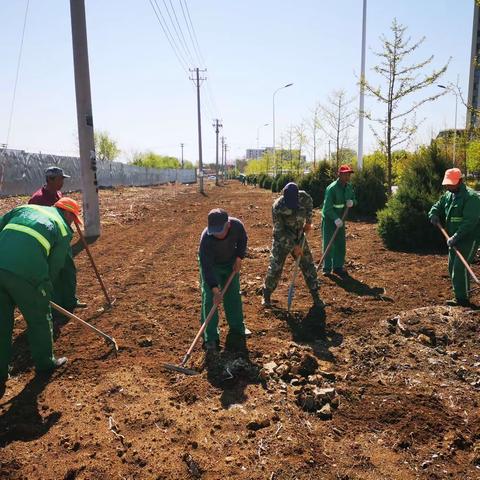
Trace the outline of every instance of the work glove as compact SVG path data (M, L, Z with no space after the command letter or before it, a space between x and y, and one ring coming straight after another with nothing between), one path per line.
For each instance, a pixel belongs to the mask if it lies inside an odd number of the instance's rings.
M343 225L343 221L339 218L337 218L334 222L337 228L341 228Z
M431 224L435 226L438 226L440 223L440 218L436 215L432 215L430 219Z
M458 239L457 235L455 233L454 235L449 238L448 237L447 244L450 249L451 248L457 243Z
M350 199L346 201L346 205L348 208L352 208L353 206L353 200Z

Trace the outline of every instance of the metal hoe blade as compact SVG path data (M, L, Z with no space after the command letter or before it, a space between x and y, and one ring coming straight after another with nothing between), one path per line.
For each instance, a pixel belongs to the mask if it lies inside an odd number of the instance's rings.
M175 365L167 363L162 363L160 364L162 368L168 370L185 374L190 375L195 375L199 374L199 372L195 370L186 368L179 365Z

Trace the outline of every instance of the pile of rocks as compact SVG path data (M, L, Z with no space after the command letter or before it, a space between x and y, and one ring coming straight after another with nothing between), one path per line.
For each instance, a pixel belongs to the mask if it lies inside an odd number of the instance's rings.
M339 399L333 385L336 379L335 373L331 372L320 370L317 360L310 347L304 347L291 343L287 352L282 352L272 360L264 364L259 376L266 382L283 384L284 388L289 385L292 389L295 396L297 405L307 412L316 412L320 418L326 420L331 418L333 410L339 407Z

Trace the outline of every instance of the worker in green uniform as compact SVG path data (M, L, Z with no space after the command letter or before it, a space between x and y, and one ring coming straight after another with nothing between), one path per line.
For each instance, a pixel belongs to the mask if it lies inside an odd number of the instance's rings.
M4 394L11 354L12 335L14 323L14 310L17 305L26 322L29 345L33 361L38 372L50 371L66 363L66 358L54 358L53 347L50 302L56 278L64 266L69 250L73 231L70 226L73 221L79 222L80 207L77 202L67 197L62 197L52 208L34 205L23 205L10 211L0 218L0 396Z
M205 321L213 305L219 305L222 301L229 329L226 345L241 345L245 340L246 331L244 321L240 291L240 280L239 276L243 259L245 258L248 238L244 225L239 219L229 216L225 210L217 208L210 211L208 215L208 225L202 232L198 253L199 257L202 298L201 323ZM218 324L218 310L216 310L204 332L204 347L207 352L214 352L220 349L220 342ZM221 292L233 271L235 274L222 300Z
M356 202L354 191L350 181L350 177L353 172L352 168L348 165L341 165L338 172L338 179L331 183L326 189L322 213L322 239L324 252L336 229L338 229L337 234L329 251L324 259L323 266L323 275L329 275L333 272L344 279L348 274L345 269L346 241L345 223L342 219L346 207L352 208Z
M464 184L461 170L456 168L446 170L442 184L448 189L432 207L428 215L432 224L437 225L443 224L449 236L447 243L449 249L448 266L455 298L446 302L451 306L470 306L469 297L470 280L469 275L464 265L460 260L452 247L456 247L468 263L472 261L479 246L480 236L480 197L476 192Z

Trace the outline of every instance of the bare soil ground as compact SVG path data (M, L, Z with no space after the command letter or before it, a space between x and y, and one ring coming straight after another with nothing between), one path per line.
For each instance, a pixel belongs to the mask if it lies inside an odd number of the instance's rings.
M286 265L283 281L274 295L275 309L263 310L257 293L266 271L271 240L271 192L232 183L222 187L208 186L206 197L198 194L193 186L101 190L103 236L91 247L110 292L118 300L112 310L101 312L104 299L83 251L76 258L79 274L79 298L89 303L89 309L77 313L117 339L121 350L116 358L103 340L73 321L63 327L55 343L56 354L69 357L68 365L48 379L34 376L22 320L16 323L12 378L0 403L0 479L343 479L480 479L480 312L441 306L451 295L445 256L405 254L385 250L372 223L348 223L348 265L352 279L323 278L321 294L327 305L325 317L313 310L303 280L299 277L292 315L285 313L291 259ZM247 339L248 355L224 350L215 358L206 360L201 348L196 349L191 366L201 370L201 375L187 376L162 370L160 362L179 363L198 329L200 302L196 251L208 210L220 205L245 223L249 236L249 253L242 270L242 288L246 321L253 334ZM320 232L317 227L309 240L316 259L320 257ZM0 200L0 213L22 202L18 197ZM222 321L222 341L227 335Z

